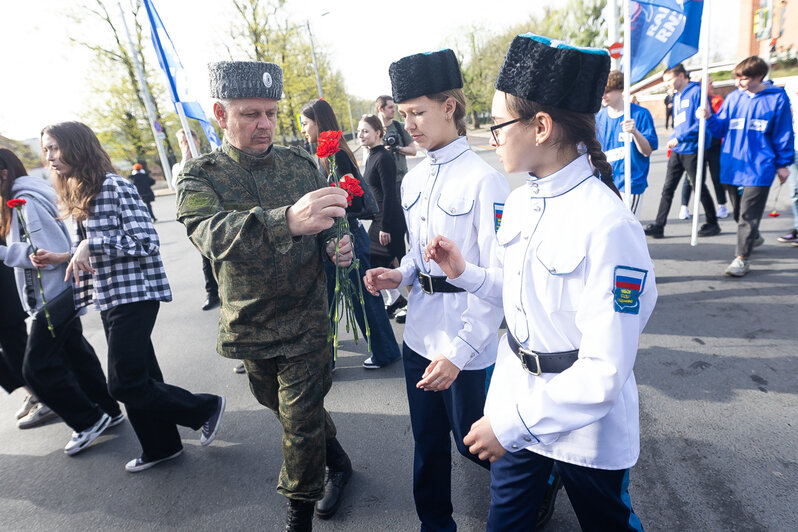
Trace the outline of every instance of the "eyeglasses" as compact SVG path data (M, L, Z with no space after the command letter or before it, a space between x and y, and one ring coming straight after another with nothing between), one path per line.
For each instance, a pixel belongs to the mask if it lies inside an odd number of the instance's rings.
M492 135L493 139L497 146L500 145L499 138L498 140L497 130L509 125L513 124L525 119L523 118L518 118L513 120L492 126L489 128Z

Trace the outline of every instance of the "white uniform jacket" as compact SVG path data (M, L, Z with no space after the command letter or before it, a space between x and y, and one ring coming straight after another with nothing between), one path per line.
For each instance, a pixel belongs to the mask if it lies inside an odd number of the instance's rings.
M418 270L437 277L445 275L436 263L423 261L423 251L430 239L439 234L452 239L470 262L487 268L497 249L496 230L510 189L505 177L472 151L465 137L460 138L437 150L428 152L427 157L405 176L402 183L402 205L408 229L409 251L401 260L402 286L413 285L409 296L404 342L414 351L430 360L443 353L457 368L471 370L482 369L494 363L498 344L496 331L501 322L500 307L466 292L425 294L422 290L417 277Z
M637 389L633 371L639 337L655 305L657 295L653 267L641 225L611 190L593 175L587 156L582 155L554 174L541 178L531 178L509 196L498 238L500 248L493 268L480 268L469 264L461 276L450 282L491 301L501 297L508 329L524 347L544 354L578 349L578 360L563 373L534 376L523 369L517 356L510 350L506 337L501 342L485 408L497 440L510 452L525 448L556 460L592 468L618 470L634 466L639 454L639 418Z

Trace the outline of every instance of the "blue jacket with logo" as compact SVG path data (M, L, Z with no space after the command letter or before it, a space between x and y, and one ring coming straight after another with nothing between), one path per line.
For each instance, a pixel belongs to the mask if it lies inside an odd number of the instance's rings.
M671 151L682 154L693 154L698 152L699 121L695 115L700 103L701 90L699 82L688 82L684 89L674 94L674 123L674 131L671 137L679 141ZM705 149L709 148L711 137L708 133L705 137Z
M728 95L718 113L707 121L707 126L715 136L724 137L721 154L721 183L739 186L771 186L777 169L788 166L795 161L794 142L794 134L789 99L783 88L773 86L772 82L766 82L765 88L753 95L744 90L736 90Z
M610 117L605 106L596 116L596 125L597 137L607 158L613 169L613 181L620 191L625 191L625 168L623 131L621 123L624 119L624 115L614 118ZM631 160L631 194L642 194L647 188L647 178L649 171L650 157L644 156L637 148L636 144L632 141ZM647 108L631 103L631 115L635 122L635 126L648 141L653 151L658 148L658 140L651 115Z

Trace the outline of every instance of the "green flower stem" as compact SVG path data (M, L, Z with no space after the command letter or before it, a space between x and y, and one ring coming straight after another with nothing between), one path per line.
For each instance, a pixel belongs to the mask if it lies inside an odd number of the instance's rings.
M43 288L43 283L41 269L37 267L36 269L39 289L47 322L47 327L52 337L55 338L54 328L47 304ZM23 231L29 244L33 250L33 254L37 256L38 248L33 243L30 234L29 234L21 206L16 206Z
M347 332L351 331L356 344L359 340L358 330L354 310L353 299L357 294L363 312L368 350L371 351L370 330L366 314L362 290L362 282L358 282L357 292L349 274L355 269L359 273L359 263L354 250L354 237L350 232L348 221L345 216L335 221L336 233L336 241L335 248L336 258L339 251L340 242L344 235L349 235L352 249L352 262L349 266L343 267L336 264L334 296L328 314L331 320L331 329L328 335L328 341L332 341L334 360L337 360L339 344L338 337L339 326L341 319L345 317L345 327ZM340 183L336 175L335 160L334 156L329 156L330 170L328 182L340 188ZM338 308L343 304L343 309Z

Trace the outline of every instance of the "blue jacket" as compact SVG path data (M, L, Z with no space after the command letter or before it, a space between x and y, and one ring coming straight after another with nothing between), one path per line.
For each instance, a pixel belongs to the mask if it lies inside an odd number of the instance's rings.
M597 137L608 160L612 166L614 183L622 193L625 189L624 158L624 149L623 132L621 124L624 119L623 115L611 119L605 106L596 116L596 127ZM631 194L641 194L647 189L647 177L649 172L650 158L642 155L633 141L631 152ZM645 107L631 103L631 115L635 122L635 126L651 145L652 150L656 150L658 146L658 140L651 114Z
M783 88L773 86L771 82L767 82L765 88L753 95L741 90L736 90L728 95L718 113L707 121L707 126L715 136L724 137L721 154L721 183L739 186L770 186L774 180L776 169L790 165L795 161L794 142L794 134L789 99Z
M674 131L671 137L676 139L679 143L673 148L673 152L684 154L698 153L699 121L695 115L700 103L700 82L688 82L684 89L674 94ZM705 137L705 149L709 148L711 137L708 133Z

